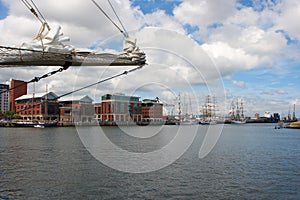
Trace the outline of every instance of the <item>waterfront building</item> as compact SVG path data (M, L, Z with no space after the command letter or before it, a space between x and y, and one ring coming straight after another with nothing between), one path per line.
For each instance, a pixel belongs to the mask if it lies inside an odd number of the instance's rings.
M16 110L15 103L17 98L21 97L22 96L27 94L27 82L23 82L25 81L11 79L10 82L9 100L10 106L9 104L10 110L10 111L15 112Z
M100 122L101 120L101 103L96 103L94 104L95 112L95 117L94 117L97 122Z
M143 120L144 122L148 122L161 123L163 120L163 103L160 103L157 99L153 100L149 99L144 99L142 103L142 112Z
M89 124L93 122L94 120L94 116L95 112L93 103L93 99L91 98L87 95L82 95L84 96L76 96L64 97L60 99L59 98L60 109L60 123L67 124Z
M270 111L265 111L264 113L264 117L267 118L271 118L272 116Z
M9 85L4 84L0 84L0 93L1 91L0 98L0 111L1 111L5 112L10 110L9 107L9 95L8 88L9 90Z
M34 121L32 120L41 121L57 121L59 118L57 96L54 92L50 92L48 93L40 93L24 95L16 99L15 105L16 113L16 114L21 116L24 120L29 120Z
M281 120L280 117L279 113L275 113L274 112L273 117L274 122L277 122Z
M101 123L132 123L141 122L142 120L142 102L138 99L140 99L140 97L132 96L127 96L123 94L107 94L103 96L102 95L101 110Z

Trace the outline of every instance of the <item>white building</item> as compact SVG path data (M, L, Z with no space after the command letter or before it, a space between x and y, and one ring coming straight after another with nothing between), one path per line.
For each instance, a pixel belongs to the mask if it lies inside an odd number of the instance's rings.
M267 118L271 118L271 116L272 116L270 111L265 111L264 113L264 117Z

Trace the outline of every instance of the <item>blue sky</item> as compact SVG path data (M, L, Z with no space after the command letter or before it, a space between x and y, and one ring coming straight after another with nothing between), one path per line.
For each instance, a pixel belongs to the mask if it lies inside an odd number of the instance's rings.
M208 0L130 0L122 1L114 0L114 4L125 24L130 29L142 30L138 34L141 42L149 40L148 35L142 31L143 27L151 26L173 31L185 36L196 43L198 48L204 49L216 64L220 72L224 75L222 79L229 98L243 98L251 116L258 111L261 115L265 109L276 112L286 112L293 103L297 104L298 113L300 113L299 79L300 69L300 29L297 22L298 9L300 5L297 0ZM103 29L93 30L87 21L80 29L84 32L72 31L67 33L78 46L94 48L100 46L104 49L109 48L120 50L120 37L116 40L109 43L103 43L106 36L97 37ZM62 24L66 27L65 30L70 30L74 27L78 26L79 22L72 24L72 19L79 16L75 12L61 15ZM11 8L11 15L19 16L18 11L24 9L25 14L29 13L21 3L6 1ZM51 16L57 14L52 10L46 10L51 6L55 9L55 4L47 1L48 7L43 8L42 3L36 0L51 22L59 19ZM7 25L16 23L5 19L8 14L8 9L1 0L0 5L0 19ZM177 54L186 55L195 64L201 66L201 61L194 56L192 52L186 52L185 47L179 48ZM102 15L97 15L97 20L102 20L100 24L104 24L107 35L117 32ZM193 80L193 76L189 75L185 78L195 83L194 88L201 91L201 83ZM91 35L90 40L85 42L81 36L85 33ZM12 75L12 72L4 71L0 81L9 79L4 77L5 73ZM78 13L80 8L88 9L79 5L84 2L78 2ZM24 38L33 33L24 32ZM8 30L6 37L13 37ZM21 38L21 32L14 38ZM5 40L0 35L0 42ZM145 73L140 80L145 80ZM26 18L26 20L36 20L33 18ZM207 75L214 80L215 76ZM159 96L153 93L148 96ZM168 66L176 64L171 62ZM0 31L5 34L5 29ZM165 74L160 75L164 79ZM123 10L128 8L132 10ZM118 10L119 4L121 9Z
M8 14L8 9L2 1L0 1L0 19L1 19L5 18Z
M180 1L178 0L132 0L133 7L134 6L136 6L140 7L141 11L146 14L151 13L157 10L164 10L168 15L172 15L173 9L180 4Z

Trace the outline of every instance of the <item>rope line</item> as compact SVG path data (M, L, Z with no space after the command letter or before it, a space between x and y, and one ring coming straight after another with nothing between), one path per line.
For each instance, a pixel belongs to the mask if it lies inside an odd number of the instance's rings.
M5 93L18 88L24 86L26 84L37 82L41 80L42 79L44 79L49 77L59 72L61 72L68 69L71 64L70 62L66 62L62 67L57 70L52 71L43 75L39 77L35 77L29 81L26 82L22 84L16 86L12 88L6 90L0 91L0 94Z
M44 21L44 23L45 21L47 25L48 24L42 13L41 13L39 9L36 5L33 0L31 0L32 3L35 8Z
M96 6L106 17L117 29L121 32L124 36L125 37L127 38L127 34L112 20L109 16L100 6L95 0L91 0Z
M124 31L124 35L126 39L127 38L129 37L128 33L125 28L119 17L116 12L113 6L110 1L111 0L108 0L109 3L111 8L112 8L113 11L118 20L122 27Z
M22 0L22 1L24 4L33 14L43 25L45 24L48 29L49 30L50 30L50 26L48 24L46 20L36 5L33 0L31 0L31 3L28 2L28 0Z
M128 75L127 74L135 71L142 68L144 66L139 66L132 69L128 70L127 70L123 72L107 78L101 80L95 83L93 83L89 85L83 87L72 91L64 94L58 97L57 99L63 97L80 91L88 88L102 83L113 79L124 75Z

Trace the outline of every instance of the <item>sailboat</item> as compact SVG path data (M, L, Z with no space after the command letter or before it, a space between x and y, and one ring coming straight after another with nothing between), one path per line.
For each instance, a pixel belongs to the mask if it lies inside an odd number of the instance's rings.
M202 111L203 115L201 121L200 119L200 124L205 125L213 125L217 124L216 115L216 105L215 98L216 97L211 97L209 94L206 98L206 102L202 107ZM212 98L213 98L213 102L212 99Z
M247 122L244 116L243 102L241 98L240 102L240 104L238 100L237 99L236 105L232 104L231 113L231 124L245 124Z

